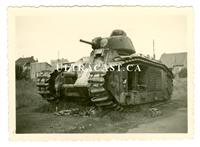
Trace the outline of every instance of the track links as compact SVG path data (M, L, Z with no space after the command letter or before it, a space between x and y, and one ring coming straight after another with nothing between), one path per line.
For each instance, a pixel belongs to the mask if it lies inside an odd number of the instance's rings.
M53 90L52 83L50 83L54 81L56 76L57 76L57 71L43 71L37 79L37 83L36 85L38 88L38 93L42 96L44 100L51 101L55 99Z
M96 104L95 105L104 109L113 109L119 111L123 111L123 109L120 105L113 101L114 99L111 98L108 93L104 87L105 83L105 79L104 76L105 76L107 72L103 71L103 67L101 72L101 70L96 71L92 71L88 80L88 81L90 84L89 93L92 98L91 99L92 102Z

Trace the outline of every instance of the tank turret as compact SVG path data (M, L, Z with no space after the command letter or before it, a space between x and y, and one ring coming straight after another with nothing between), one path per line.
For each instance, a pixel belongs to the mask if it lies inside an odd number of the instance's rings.
M92 40L92 42L85 41L81 39L80 41L91 45L93 49L108 48L112 50L116 50L119 55L130 55L135 53L136 52L134 47L130 38L126 36L126 33L122 30L115 30L111 33L110 37L100 38L102 37L97 37Z

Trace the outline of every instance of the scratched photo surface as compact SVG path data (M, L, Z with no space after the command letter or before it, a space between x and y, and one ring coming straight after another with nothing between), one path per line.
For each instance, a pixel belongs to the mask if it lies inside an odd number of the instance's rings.
M176 139L193 138L193 87L192 83L193 77L193 9L189 7L180 8L172 7L119 7L114 7L24 7L18 8L12 7L8 8L8 25L9 91L9 128L11 140L74 140L147 139Z

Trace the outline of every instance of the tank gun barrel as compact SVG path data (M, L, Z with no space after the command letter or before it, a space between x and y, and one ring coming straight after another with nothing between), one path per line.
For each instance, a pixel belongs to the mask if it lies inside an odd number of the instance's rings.
M94 43L80 39L80 42L86 43L87 44L94 45Z

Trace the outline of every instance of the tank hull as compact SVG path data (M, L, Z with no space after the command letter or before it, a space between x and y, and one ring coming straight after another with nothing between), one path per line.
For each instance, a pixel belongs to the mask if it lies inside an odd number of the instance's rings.
M85 57L67 66L58 69L51 73L47 72L43 72L38 78L38 93L46 100L50 102L57 102L64 98L71 100L76 98L90 101L99 107L107 109L114 108L112 109L123 110L123 107L131 105L139 105L161 101L166 101L170 99L172 94L173 80L173 76L172 71L163 64L154 59L150 59L141 54L136 54L135 49L129 37L127 37L125 31L117 30L112 33L110 37L105 38L97 37L92 40L92 42L81 40L79 41L92 45L93 50L89 57Z
M113 61L106 64L102 64L102 59L100 58L90 63L96 63L94 64L88 64L91 62L78 62L74 65L89 65L85 66L83 71L77 71L77 75L68 70L55 71L46 77L44 75L38 78L39 80L37 85L39 88L39 92L43 98L51 102L58 100L64 97L69 99L78 98L83 99L87 99L92 102L98 107L107 108L122 109L122 107L130 105L138 105L160 101L166 101L170 99L172 94L172 89L173 85L172 83L173 75L171 71L164 65L155 61L145 58L139 55L133 55L129 56L121 56L117 58ZM46 87L41 88L41 82L45 83ZM101 63L98 67L94 68L97 63Z

